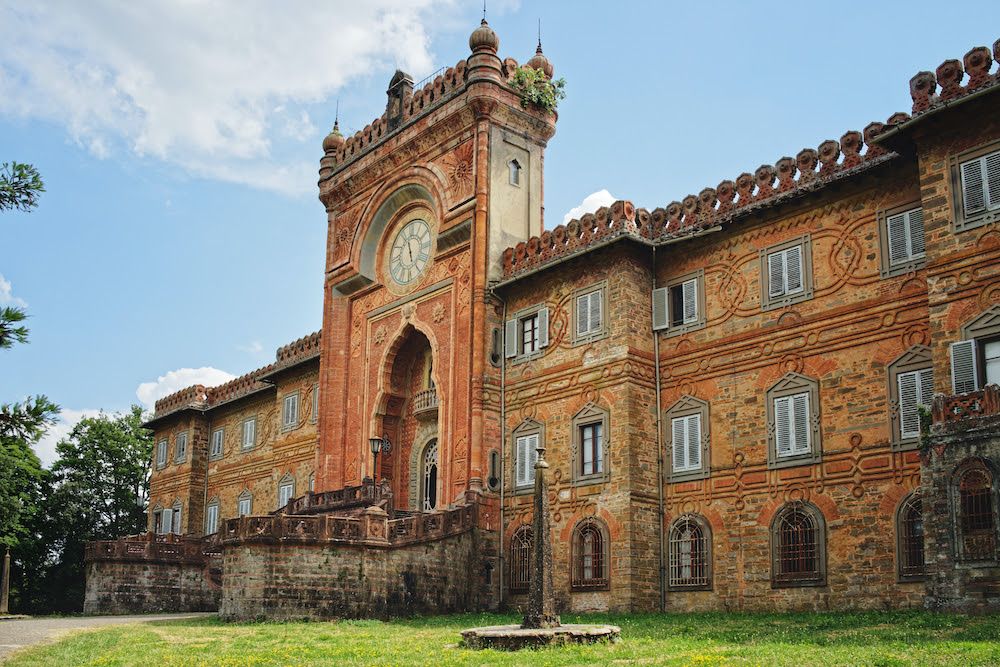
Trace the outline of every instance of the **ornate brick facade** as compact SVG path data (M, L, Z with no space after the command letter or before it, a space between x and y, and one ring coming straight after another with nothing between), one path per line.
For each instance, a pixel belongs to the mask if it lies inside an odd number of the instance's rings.
M531 517L530 456L543 446L550 468L556 592L562 609L658 610L884 608L922 605L932 573L934 604L963 609L968 584L944 535L965 518L932 494L951 493L942 466L964 466L953 431L921 434L918 404L995 381L988 350L1000 336L1000 80L989 49L979 48L911 80L912 116L903 112L649 212L625 200L545 232L542 215L543 155L557 116L523 104L509 82L518 63L497 57L498 40L485 23L470 39L471 56L417 90L404 72L392 77L384 116L347 140L335 129L325 140L318 187L328 223L323 330L278 351L275 363L218 388L192 387L160 401L150 427L169 445L165 463L153 472L150 528L163 527L163 510L181 507L180 532L200 536L208 525L235 535L224 541L226 569L246 583L222 594L231 616L296 616L297 595L304 615L329 615L350 606L350 589L315 597L320 562L364 560L370 535L346 535L350 550L333 548L321 531L353 530L346 499L375 476L387 489L384 499L364 497L398 518L436 516L447 508L475 507L475 532L450 535L440 549L482 574L451 588L416 589L403 581L421 565L410 546L379 543L377 600L351 614L400 612L390 601L418 589L448 609L523 602L523 547ZM997 454L992 452L990 491L976 486L979 529L997 531ZM266 569L281 568L282 603L272 605L252 582ZM253 516L278 511L280 489L300 495L317 491L282 507L283 519L235 518L248 497ZM975 590L995 590L996 570L985 565L976 573ZM978 354L978 376L951 381L962 369L966 353ZM953 448L949 456L921 457L920 443ZM962 409L988 413L1000 407L969 398ZM390 441L373 469L370 439ZM970 163L979 160L984 180L969 187ZM244 448L247 420L256 418L253 442ZM928 504L948 511L922 523ZM320 512L323 526L295 518ZM177 458L177 441L185 433L188 450ZM939 426L959 413L937 410ZM430 580L446 582L448 573L426 571Z

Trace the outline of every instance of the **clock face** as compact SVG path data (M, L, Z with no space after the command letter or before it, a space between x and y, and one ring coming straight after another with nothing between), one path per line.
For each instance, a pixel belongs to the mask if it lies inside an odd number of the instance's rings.
M424 220L417 219L409 222L398 232L392 243L389 260L389 272L393 280L400 285L405 285L411 283L420 277L426 268L430 259L432 238L429 226Z

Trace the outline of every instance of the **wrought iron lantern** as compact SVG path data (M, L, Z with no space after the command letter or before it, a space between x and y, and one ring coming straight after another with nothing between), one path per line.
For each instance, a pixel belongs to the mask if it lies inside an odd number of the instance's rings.
M377 458L380 451L384 455L388 455L391 451L392 445L387 436L383 434L381 437L373 437L369 439L370 448L373 456L372 478L374 482L377 478L376 476L377 466Z

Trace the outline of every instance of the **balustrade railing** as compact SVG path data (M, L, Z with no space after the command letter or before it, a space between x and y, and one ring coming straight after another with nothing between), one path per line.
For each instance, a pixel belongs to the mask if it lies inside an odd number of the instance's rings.
M1000 415L1000 388L996 385L988 385L984 389L959 395L939 395L935 396L932 408L932 417L935 424L953 424L965 420L994 415Z
M210 539L173 535L146 534L134 535L114 540L88 542L85 546L85 561L106 560L182 562L202 563L209 559L221 556L221 547Z
M415 415L432 412L436 412L439 406L439 401L436 389L432 387L414 394L413 401L413 411Z

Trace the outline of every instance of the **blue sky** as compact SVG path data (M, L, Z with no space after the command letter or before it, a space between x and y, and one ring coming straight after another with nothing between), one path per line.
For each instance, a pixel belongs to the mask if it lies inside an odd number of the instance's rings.
M0 158L34 163L48 186L36 212L0 216L0 302L27 306L32 342L0 353L0 403L44 392L64 408L64 420L38 449L48 462L54 442L84 413L121 410L197 381L218 382L270 362L276 347L320 328L325 214L316 197L316 169L338 98L342 129L358 131L384 110L386 85L397 65L419 78L468 55L467 37L480 18L479 2L416 0L310 3L22 3L0 0ZM833 137L909 108L908 81L913 74L1000 38L1000 3L967 1L944 12L940 3L814 3L516 2L490 2L489 20L501 39L501 53L525 62L533 53L538 18L546 53L568 85L556 133L545 158L547 227L602 190L651 209Z

